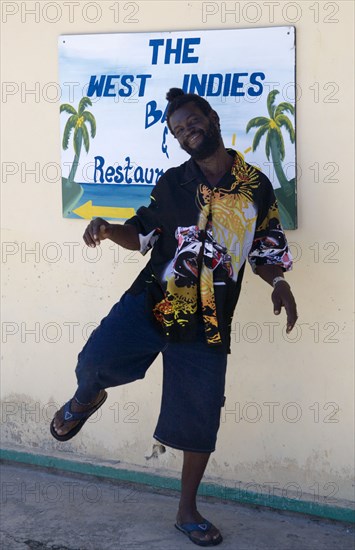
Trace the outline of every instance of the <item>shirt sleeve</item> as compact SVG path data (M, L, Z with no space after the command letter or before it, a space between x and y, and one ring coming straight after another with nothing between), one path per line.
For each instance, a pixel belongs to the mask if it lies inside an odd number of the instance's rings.
M281 225L276 198L270 181L263 174L262 191L258 208L258 213L254 237L252 245L248 255L248 259L254 273L256 272L256 267L260 265L276 265L281 267L284 271L288 271L292 269L292 257L288 247L287 239Z
M152 248L158 239L161 233L160 222L160 197L161 193L160 191L163 178L162 176L150 194L150 203L147 207L143 206L139 208L134 216L126 221L125 224L131 225L135 226L138 232L140 247L140 252L144 255Z

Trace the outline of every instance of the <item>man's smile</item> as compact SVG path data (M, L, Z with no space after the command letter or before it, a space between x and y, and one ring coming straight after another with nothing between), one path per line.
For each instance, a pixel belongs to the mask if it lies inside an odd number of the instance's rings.
M192 134L187 140L188 147L189 146L196 146L203 138L203 132L199 131Z

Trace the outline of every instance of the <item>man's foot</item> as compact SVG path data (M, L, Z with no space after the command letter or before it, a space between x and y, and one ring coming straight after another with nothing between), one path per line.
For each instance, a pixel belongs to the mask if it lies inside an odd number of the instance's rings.
M223 539L220 531L203 517L198 511L187 513L180 510L179 511L176 518L176 522L175 526L189 537L191 541L200 546L214 546L220 543ZM196 524L196 530L191 530L192 524Z
M87 405L81 405L73 398L60 408L55 415L50 426L51 434L60 441L67 441L76 435L90 416L100 408L107 398L107 394L105 390L101 390L93 401Z

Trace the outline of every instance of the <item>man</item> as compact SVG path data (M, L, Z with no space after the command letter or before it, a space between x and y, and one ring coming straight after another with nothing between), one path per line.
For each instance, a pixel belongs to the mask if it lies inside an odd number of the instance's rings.
M276 315L284 306L287 314L287 332L292 329L297 319L296 304L288 284L282 274L292 267L286 240L279 222L277 206L271 184L263 174L248 164L234 151L225 148L222 140L218 115L204 98L173 88L168 93L167 123L171 132L191 158L181 166L168 170L153 189L150 206L140 208L135 216L122 225L111 224L99 218L91 221L84 234L84 242L95 248L103 239L109 239L123 247L145 253L152 248L151 259L130 288L93 333L79 355L77 368L78 388L73 398L56 413L51 425L51 434L61 441L68 440L79 431L89 416L101 406L107 397L105 388L124 384L144 377L146 371L160 352L163 356L163 392L161 410L154 437L164 444L184 451L180 502L175 526L197 544L207 546L219 544L222 540L220 531L198 513L196 505L196 494L210 455L214 450L224 396L225 372L230 343L230 331L233 312L238 300L246 259L260 277L274 287L272 298Z

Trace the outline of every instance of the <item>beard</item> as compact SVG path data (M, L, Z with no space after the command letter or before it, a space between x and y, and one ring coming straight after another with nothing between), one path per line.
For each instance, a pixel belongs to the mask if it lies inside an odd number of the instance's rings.
M184 141L181 145L181 148L191 156L195 160L203 160L209 157L215 153L219 146L221 142L221 136L220 129L210 120L209 126L206 132L199 130L198 133L202 134L203 138L199 144L195 147L189 147Z

